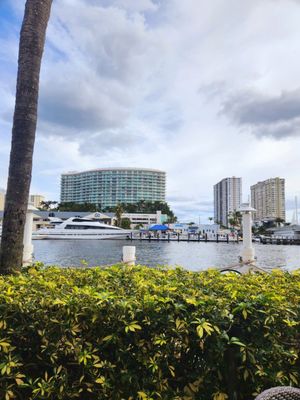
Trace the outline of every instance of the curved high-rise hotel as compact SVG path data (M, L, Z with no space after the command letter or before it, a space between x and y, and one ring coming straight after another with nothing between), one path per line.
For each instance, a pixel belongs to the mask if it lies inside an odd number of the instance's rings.
M79 204L86 203L84 202L95 204L100 208L113 207L120 203L135 203L140 200L165 202L166 180L166 173L162 171L154 169L138 168L102 168L80 172L70 172L62 174L61 179L61 202L73 202Z

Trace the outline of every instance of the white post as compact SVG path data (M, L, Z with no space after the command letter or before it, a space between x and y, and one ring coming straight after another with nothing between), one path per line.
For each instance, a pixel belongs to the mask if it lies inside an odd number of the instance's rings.
M123 253L122 260L125 264L133 266L135 265L135 263L136 257L135 259L136 247L134 246L123 246Z
M26 214L26 218L24 230L23 249L23 266L29 265L32 261L33 257L32 233L33 223L33 211L37 209L29 204Z
M156 222L157 224L161 224L162 222L162 217L161 219L162 214L160 210L157 210L156 213Z
M255 252L252 241L252 217L251 213L257 210L249 206L249 203L244 203L239 210L242 214L242 222L243 240L243 244L242 255L241 255L243 264L244 263L251 263L255 262Z

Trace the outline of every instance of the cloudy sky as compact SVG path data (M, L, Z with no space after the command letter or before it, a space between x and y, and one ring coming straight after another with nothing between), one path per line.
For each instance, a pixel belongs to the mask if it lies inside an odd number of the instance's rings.
M295 0L79 0L54 0L41 73L39 115L31 192L45 194L48 199L59 200L59 186L60 174L65 171L107 167L144 167L161 169L167 171L167 200L181 220L205 221L213 214L213 185L224 177L236 175L243 177L243 198L248 199L250 185L258 181L277 176L286 178L286 198L290 217L295 195L300 195L300 0ZM15 87L18 38L25 0L0 0L0 188L6 186Z

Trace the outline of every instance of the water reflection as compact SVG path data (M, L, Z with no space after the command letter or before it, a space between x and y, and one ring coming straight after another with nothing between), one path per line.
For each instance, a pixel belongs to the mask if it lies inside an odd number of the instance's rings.
M131 243L125 240L82 240L78 241L74 240L40 240L34 241L35 259L48 265L73 266L79 267L83 265L81 260L85 260L89 266L102 265L106 265L121 262L122 246L134 244L136 248L137 263L150 266L163 265L179 265L187 269L196 271L213 267L223 267L237 264L242 245L235 243L225 243L169 242L137 242ZM255 248L259 266L266 267L284 267L288 269L293 269L300 268L300 246L265 245L255 244Z

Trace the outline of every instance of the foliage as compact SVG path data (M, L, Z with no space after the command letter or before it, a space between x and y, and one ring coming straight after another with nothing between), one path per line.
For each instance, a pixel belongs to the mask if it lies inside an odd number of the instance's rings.
M98 208L96 204L90 203L84 202L86 203L79 204L72 202L60 202L62 203L58 203L56 210L61 211L67 211L94 212L98 211Z
M143 223L139 223L135 225L134 229L136 230L144 228L144 224Z
M234 210L236 211L231 212L228 216L228 221L230 226L237 229L240 229L242 220L242 216L241 212Z
M114 209L116 221L116 226L121 227L122 215L124 212L124 211L123 207L121 203L118 203L116 207Z
M169 207L168 203L157 201L152 202L150 201L140 200L139 202L131 204L132 203L121 203L123 209L125 213L156 213L156 211L161 211L163 215L164 214L168 215L169 219L171 219L173 223L177 221L177 219L174 215L173 211ZM105 212L113 212L115 211L115 207L108 207L103 210Z
M278 216L275 220L276 226L278 227L282 226L280 225L285 223L285 220L279 217Z
M121 221L121 228L126 229L130 229L131 226L131 222L129 218L122 218Z
M55 206L59 203L56 201L41 201L39 207L38 207L41 211L45 211L54 210L57 208Z
M264 225L258 226L254 226L256 225L252 226L252 233L255 235L268 235L266 234L270 235L270 232L268 232Z
M167 223L169 224L178 222L178 220L176 216L174 215L172 211L171 210L172 215L168 215L168 217L166 223Z
M266 387L281 385L299 385L300 301L300 272L289 273L278 271L272 273L239 276L211 271L196 273L178 269L117 266L107 268L69 269L31 267L17 276L0 277L0 399L69 399L92 400L96 399L183 400L249 400Z
M167 203L158 201L151 202L151 201L140 200L139 202L131 204L121 203L114 207L110 207L102 208L100 204L86 203L79 204L74 202L64 202L58 203L55 201L49 201L41 202L41 210L66 211L97 212L95 211L108 212L114 212L115 214L117 208L121 207L124 213L156 213L156 211L160 211L164 214L168 216L168 223L177 222L177 218L172 211Z

